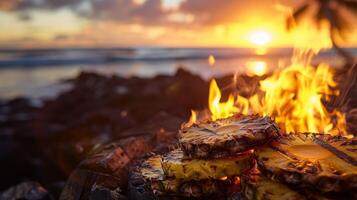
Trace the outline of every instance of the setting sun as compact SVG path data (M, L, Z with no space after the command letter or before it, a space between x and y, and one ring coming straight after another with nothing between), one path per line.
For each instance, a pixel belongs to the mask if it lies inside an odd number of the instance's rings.
M270 41L271 43L272 38L271 34L267 32L263 31L256 31L258 32L254 32L250 34L249 39L250 42L256 45L261 46L268 44Z

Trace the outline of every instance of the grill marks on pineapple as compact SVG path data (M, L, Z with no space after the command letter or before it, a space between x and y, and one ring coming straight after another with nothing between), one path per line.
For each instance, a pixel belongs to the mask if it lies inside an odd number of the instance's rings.
M357 157L356 153L347 149L356 148L347 138L337 137L315 134L300 134L298 135L291 135L280 138L278 142L272 143L271 147L262 147L255 152L259 168L269 177L274 180L278 180L292 185L296 187L311 187L324 192L338 192L342 190L353 190L357 189L357 169L355 161Z
M341 159L345 161L354 166L357 166L357 160L354 158L339 150L334 147L328 143L318 138L314 138L313 141L317 144L321 146L329 151Z
M280 135L280 132L277 125L268 117L260 117L256 115L251 115L249 116L235 116L211 122L196 124L188 128L181 129L179 134L180 136L179 140L180 146L184 152L185 156L189 158L214 158L246 151L257 145L263 144Z
M305 200L306 198L302 195L283 184L278 182L275 182L267 178L260 174L260 172L256 170L252 170L250 173L242 176L242 190L248 200L290 200L296 199L297 200Z

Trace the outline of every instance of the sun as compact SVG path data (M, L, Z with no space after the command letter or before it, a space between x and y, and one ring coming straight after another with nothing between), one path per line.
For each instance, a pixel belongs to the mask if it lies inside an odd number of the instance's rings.
M265 31L258 31L251 33L249 36L249 41L254 44L258 46L263 46L271 42L272 38L271 34Z

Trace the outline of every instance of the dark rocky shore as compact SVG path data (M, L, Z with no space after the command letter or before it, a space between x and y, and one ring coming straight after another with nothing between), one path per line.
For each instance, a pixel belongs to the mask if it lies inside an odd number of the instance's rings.
M83 71L78 77L67 81L73 85L71 90L59 94L56 98L44 100L41 105L36 105L26 98L19 98L8 101L0 101L0 160L1 166L0 199L58 199L62 193L61 199L125 199L127 183L128 168L141 157L152 151L164 151L175 143L177 130L183 122L189 118L191 109L202 109L207 107L208 91L208 82L186 71L179 69L174 76L157 76L153 78L123 78L116 76L109 77ZM240 87L240 93L246 95L258 84L259 78L255 77L240 76L247 85ZM216 80L222 89L224 98L235 88L229 87L233 76L227 76ZM351 129L356 130L357 112L353 111L347 117ZM357 107L356 95L349 94L352 98L347 109ZM352 87L352 93L357 94L356 87Z

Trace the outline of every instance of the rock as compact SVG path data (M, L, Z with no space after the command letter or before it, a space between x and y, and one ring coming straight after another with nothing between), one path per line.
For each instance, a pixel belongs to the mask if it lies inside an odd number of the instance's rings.
M77 169L72 172L63 190L59 199L62 200L73 200L88 199L89 194L88 194L94 182L96 174L88 170L84 169Z
M71 174L61 195L61 199L71 199L75 200L80 199L125 199L125 196L123 196L121 188L127 188L129 166L139 158L152 150L151 139L150 137L129 137L109 144L100 146L91 151L86 159L82 161L76 170Z
M132 128L122 132L120 135L122 137L136 136L145 135L154 135L160 131L163 130L166 132L176 132L181 125L185 120L176 116L170 114L162 111L163 112L159 112L144 123L139 126L136 126Z
M128 193L129 199L137 200L141 199L152 200L156 199L156 197L153 193L151 189L143 179L139 174L134 172L134 170L131 170L130 175L130 179L128 185Z
M73 171L68 180L60 196L59 200L75 200L86 199L84 200L93 199L101 199L106 200L104 199L121 200L126 198L121 194L122 190L120 188L117 183L121 181L117 179L117 178L109 174L106 174L87 169L82 169L78 168Z
M64 181L56 181L58 182L54 182L47 185L46 187L48 191L52 196L55 199L59 199L60 196L62 191L65 186L66 182Z
M208 91L209 86L207 82L197 75L194 75L187 71L181 68L179 68L173 78L175 80L165 89L165 94L168 98L167 101L173 103L169 110L172 110L179 114L183 112L188 111L191 109L201 109L207 107ZM179 110L176 108L180 108Z
M52 198L45 188L43 188L39 183L35 182L23 182L6 190L0 194L0 199L3 200L20 200L18 199L25 200L51 200Z
M80 164L80 167L88 169L99 172L106 173L125 179L127 167L131 160L120 145L116 143L113 143L100 148L97 151L91 155Z
M129 158L131 161L136 160L136 159L141 157L152 150L153 149L153 145L149 138L142 137L138 136L140 137L132 137L120 140L118 143L124 150L126 154Z
M92 200L127 200L127 199L123 194L122 196L122 191L118 188L114 190L111 190L107 188L99 186L95 186L92 190L89 199Z

